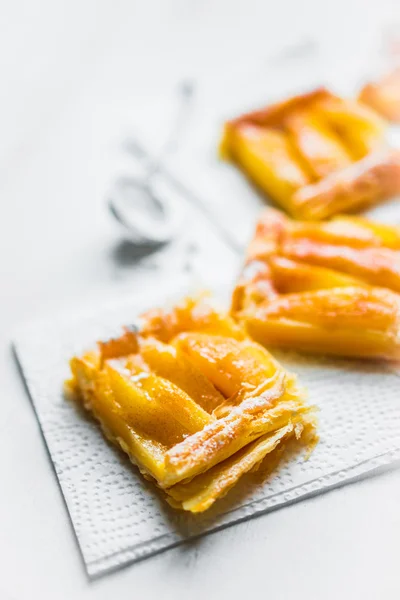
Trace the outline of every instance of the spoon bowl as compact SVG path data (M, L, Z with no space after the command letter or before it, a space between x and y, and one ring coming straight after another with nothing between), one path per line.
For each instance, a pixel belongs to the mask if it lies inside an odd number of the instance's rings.
M178 232L179 222L177 211L169 199L161 195L159 190L156 195L152 187L145 181L128 177L121 177L115 181L110 194L108 205L109 209L113 216L123 227L130 242L136 245L149 247L160 246L170 242Z

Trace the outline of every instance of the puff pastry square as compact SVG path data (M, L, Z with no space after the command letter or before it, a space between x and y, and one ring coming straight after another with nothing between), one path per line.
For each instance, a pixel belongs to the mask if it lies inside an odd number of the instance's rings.
M232 313L247 329L252 338L269 346L280 346L304 351L365 358L400 360L400 228L378 224L359 217L341 216L318 223L294 221L275 209L266 209L259 220L254 237L249 246L245 266L233 294Z
M246 114L226 123L221 144L221 155L236 164L257 187L294 218L305 220L323 220L341 212L354 212L400 193L400 152L387 147L385 140L385 121L374 111L358 101L340 98L324 88L320 88L307 94L296 96L258 111Z
M193 512L204 511L229 490L243 474L257 467L265 457L274 464L287 443L312 446L316 441L314 408L307 404L294 376L283 368L268 351L249 338L230 316L220 313L206 297L185 300L170 310L154 310L143 315L138 329L127 328L121 337L97 344L96 349L71 359L72 380L67 384L74 397L99 421L106 436L125 451L144 476L154 481L165 490L168 502L174 507Z

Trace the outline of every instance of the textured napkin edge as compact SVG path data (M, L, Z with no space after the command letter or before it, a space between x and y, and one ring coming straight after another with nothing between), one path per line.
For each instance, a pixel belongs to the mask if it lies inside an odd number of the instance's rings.
M150 556L204 537L233 525L295 503L302 500L318 496L332 490L390 470L400 465L400 447L368 459L350 468L326 475L279 493L257 500L226 513L224 522L205 532L183 539L177 534L166 534L147 542L143 542L132 547L95 561L86 562L86 569L90 578L94 579L114 571L121 567L137 562Z
M71 310L63 309L46 316L41 315L33 319L21 322L13 330L9 344L10 350L13 356L26 396L29 401L39 428L39 432L49 463L57 484L84 568L87 574L91 579L115 570L125 563L120 558L125 555L125 551L118 552L104 559L105 564L110 560L110 566L102 566L103 559L91 563L86 557L77 532L68 496L61 481L57 463L54 459L52 447L40 415L40 411L37 404L35 391L31 385L27 367L25 363L25 341L31 339L32 335L45 329L65 322L72 323L89 319L93 314L93 308L86 297L81 306ZM163 286L161 306L176 301L177 296L191 293L202 284L191 276L177 274L172 282ZM151 294L151 289L137 293L130 293L121 298L115 295L107 298L95 311L96 315L116 312L119 308L123 309L131 299L133 311L138 313L141 309L134 307L142 302ZM152 542L144 542L136 548L131 548L138 557L134 557L128 562L132 562L146 557L152 553ZM160 536L164 538L168 537L168 543L160 545L160 549L166 549L172 545L171 534ZM139 546L146 546L142 556ZM153 540L156 546L159 539ZM156 290L158 283L153 283ZM91 564L95 565L92 570ZM155 548L154 552L159 551Z

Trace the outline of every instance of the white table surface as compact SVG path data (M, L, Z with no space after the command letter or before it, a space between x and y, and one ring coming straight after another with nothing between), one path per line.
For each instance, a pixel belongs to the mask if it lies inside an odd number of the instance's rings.
M2 400L0 426L0 600L144 598L252 597L257 593L279 599L398 599L400 595L399 553L400 513L400 469L288 507L159 555L91 583L86 576L63 502L38 426L15 365L9 343L14 328L25 320L86 302L101 303L101 295L120 293L135 286L129 267L118 265L113 257L120 235L104 209L104 194L111 167L104 141L112 133L100 119L106 106L112 111L115 98L121 98L132 107L132 119L140 128L157 129L163 122L163 106L154 114L154 98L162 95L181 77L189 74L210 85L222 71L257 56L265 55L304 35L316 36L344 58L375 40L381 23L396 3L353 0L328 3L309 0L299 3L283 0L278 2L182 0L138 1L109 0L9 2L2 0L0 24L0 207L0 260L1 272L0 323Z

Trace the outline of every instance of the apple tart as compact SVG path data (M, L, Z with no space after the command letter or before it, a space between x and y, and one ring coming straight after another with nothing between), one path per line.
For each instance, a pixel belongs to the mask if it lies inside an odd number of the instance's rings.
M307 404L293 374L287 372L269 352L245 335L244 330L231 317L216 310L208 298L203 296L195 299L186 299L170 310L154 310L142 315L138 328L127 328L119 338L98 343L96 349L72 358L70 364L73 377L68 384L74 396L100 423L106 437L121 448L146 478L154 480L165 492L171 506L196 513L206 510L219 498L225 495L244 473L257 468L265 457L274 464L288 442L311 447L316 441L315 409Z
M305 220L322 220L342 212L354 212L400 193L400 151L388 148L385 142L385 121L370 108L355 100L347 100L333 94L323 87L316 90L241 116L226 123L220 149L223 157L234 162L257 187L294 218Z
M243 324L252 338L268 346L278 346L304 351L365 358L400 359L400 228L379 224L360 217L340 216L318 223L294 221L275 209L265 209L257 225L255 235L249 246L245 265L232 297L232 314Z

